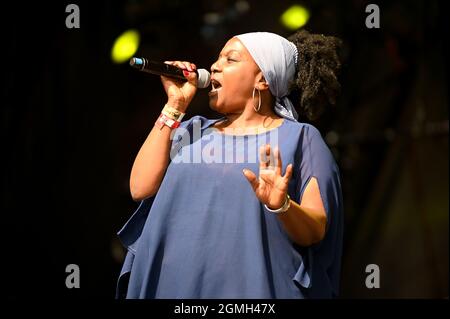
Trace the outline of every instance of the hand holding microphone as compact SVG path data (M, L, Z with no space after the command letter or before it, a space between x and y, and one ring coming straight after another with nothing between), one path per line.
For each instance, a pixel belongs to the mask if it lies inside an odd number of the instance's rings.
M209 86L210 82L210 73L204 69L197 69L194 63L183 61L166 61L165 63L152 61L142 58L133 58L129 61L131 66L145 72L161 76L161 80L168 97L168 104L178 109L183 112L185 111L195 95L197 88L205 88Z

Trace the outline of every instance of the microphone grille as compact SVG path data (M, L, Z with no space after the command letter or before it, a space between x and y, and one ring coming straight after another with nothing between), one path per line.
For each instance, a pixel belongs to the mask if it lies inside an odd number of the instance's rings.
M198 78L197 87L200 88L205 88L209 86L210 82L210 73L205 69L199 69L197 70Z

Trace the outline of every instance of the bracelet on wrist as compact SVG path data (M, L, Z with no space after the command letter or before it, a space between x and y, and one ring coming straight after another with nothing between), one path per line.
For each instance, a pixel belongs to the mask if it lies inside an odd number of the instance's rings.
M165 125L171 128L176 128L180 126L180 122L173 119L169 117L162 113L161 113L157 120L156 119L155 125L160 128L160 130L162 129L164 125Z
M289 194L286 194L286 198L284 204L278 209L273 210L273 209L268 208L268 206L266 205L264 205L266 209L270 212L275 213L277 214L282 213L288 210L290 206L290 198Z
M181 122L182 119L186 113L183 112L177 109L166 104L163 109L162 112L163 114L172 119L176 121Z

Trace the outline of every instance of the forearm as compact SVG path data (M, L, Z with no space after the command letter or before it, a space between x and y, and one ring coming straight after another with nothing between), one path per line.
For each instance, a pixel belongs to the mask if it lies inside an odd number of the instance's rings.
M295 243L301 246L309 246L320 241L324 238L325 234L327 219L325 215L318 210L301 206L291 199L291 203L289 209L285 212L281 213L277 215L288 235Z
M161 128L154 126L143 144L136 157L131 171L130 180L130 191L132 196L135 201L138 201L154 195L158 190L163 178L169 162L169 158L171 143L170 135L173 129L165 125Z

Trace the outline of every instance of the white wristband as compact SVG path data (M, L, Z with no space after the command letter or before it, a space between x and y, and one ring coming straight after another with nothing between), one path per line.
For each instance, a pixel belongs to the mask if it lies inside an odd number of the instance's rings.
M285 202L282 207L278 208L280 209L273 210L268 208L267 205L264 205L266 209L270 212L278 214L278 213L282 213L288 210L290 206L290 198L289 194L286 194L286 198Z

